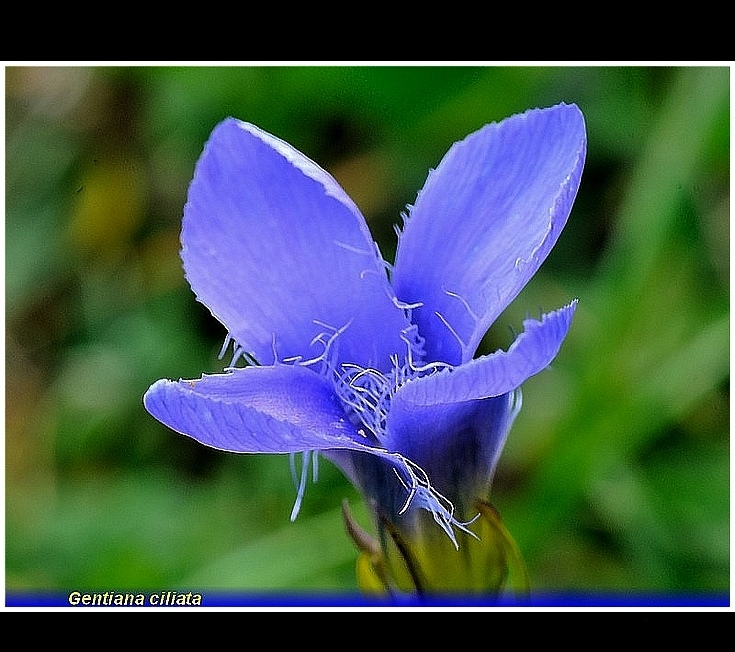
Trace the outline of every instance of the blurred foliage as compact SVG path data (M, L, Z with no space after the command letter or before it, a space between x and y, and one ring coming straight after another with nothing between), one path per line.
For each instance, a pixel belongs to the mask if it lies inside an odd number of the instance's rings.
M393 258L394 225L450 144L486 123L530 107L577 102L586 116L590 150L582 186L568 226L546 264L483 340L482 353L507 346L526 314L555 308L578 296L581 301L572 330L553 367L524 384L524 407L511 433L490 497L524 554L533 587L539 590L690 592L729 589L729 69L725 67L401 67L6 67L6 588L19 590L228 588L355 591L357 552L343 530L338 507L345 496L362 525L371 527L356 491L325 461L295 523L288 522L295 495L287 457L223 455L173 433L146 415L140 398L150 383L161 377L193 377L222 369L217 356L225 334L186 286L178 256L180 219L194 164L212 127L227 114L248 120L288 141L332 172L362 209L386 258Z

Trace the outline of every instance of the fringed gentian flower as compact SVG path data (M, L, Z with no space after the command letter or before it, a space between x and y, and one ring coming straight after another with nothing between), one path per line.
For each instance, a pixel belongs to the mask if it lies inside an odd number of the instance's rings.
M375 517L379 542L373 542L346 514L348 530L363 551L357 570L364 589L426 591L499 591L518 562L517 551L494 510L485 502L498 458L520 405L520 387L526 379L546 368L556 356L570 326L577 301L535 320L529 319L509 349L473 358L484 333L536 272L556 242L568 218L580 182L586 151L585 121L577 106L563 104L489 124L452 146L424 186L403 222L393 267L384 262L356 205L329 174L288 144L250 124L229 118L215 128L197 165L184 211L181 254L186 277L195 295L228 330L226 344L234 342L234 359L224 373L188 380L154 382L143 399L147 410L165 425L210 447L238 453L303 453L302 473L294 515L303 495L307 468L320 454L335 463L360 490Z

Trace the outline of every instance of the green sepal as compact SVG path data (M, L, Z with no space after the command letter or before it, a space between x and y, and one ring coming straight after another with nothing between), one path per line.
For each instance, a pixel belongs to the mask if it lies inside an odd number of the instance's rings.
M426 512L420 514L410 531L400 529L386 520L379 522L380 543L358 527L345 508L345 521L350 534L362 553L357 563L357 579L361 590L370 595L389 595L399 593L418 595L439 594L454 594L481 595L495 598L506 594L527 595L530 589L529 577L520 550L504 525L496 509L487 502L477 501L476 506L478 515L468 528L471 532L455 529L457 546Z
M512 536L503 523L499 513L491 504L484 501L477 501L476 505L481 515L481 519L488 529L492 532L491 536L502 550L506 571L506 576L503 588L515 594L526 596L530 593L530 578L521 552Z
M368 534L354 519L345 500L342 504L343 519L348 533L361 552L356 563L356 575L359 588L364 594L374 596L388 596L393 592L379 542Z

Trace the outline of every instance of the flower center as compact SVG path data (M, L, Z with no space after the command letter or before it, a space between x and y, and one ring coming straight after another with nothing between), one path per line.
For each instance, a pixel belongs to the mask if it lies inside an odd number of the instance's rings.
M278 361L274 343L275 364L290 364L310 367L324 377L330 380L347 416L367 443L382 448L382 442L387 436L387 422L392 398L405 383L417 378L453 368L450 364L439 362L424 363L424 339L420 336L416 325L410 325L399 335L407 347L403 355L396 353L390 356L390 368L386 371L349 362L338 362L336 340L350 327L350 321L340 328L315 320L315 324L325 329L310 341L312 346L320 344L323 351L308 360L301 356L288 357ZM474 535L467 527L470 523L459 522L455 517L452 503L433 488L424 470L398 452L390 454L402 463L403 472L395 471L397 480L406 492L406 500L398 514L403 514L411 504L428 511L457 547L457 542L453 527ZM316 479L318 457L315 451L307 451L303 453L300 473L296 467L295 453L291 453L291 471L297 493L297 497L290 519L296 519L304 494L307 476L311 465ZM220 358L232 341L234 349L231 368L242 358L249 364L259 364L228 336L223 346ZM411 306L400 305L406 310Z
M323 359L324 367L322 371L330 375L337 395L342 403L348 416L356 427L361 435L367 438L372 435L380 441L387 435L387 421L392 397L407 381L444 369L451 369L451 365L443 363L423 363L423 340L418 333L416 325L411 325L400 334L406 345L405 355L394 354L390 357L391 367L387 372L375 368L365 367L349 362L336 363L328 354Z

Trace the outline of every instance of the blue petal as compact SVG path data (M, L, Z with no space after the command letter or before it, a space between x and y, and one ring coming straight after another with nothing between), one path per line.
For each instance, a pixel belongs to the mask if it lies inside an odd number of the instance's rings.
M331 176L291 146L249 124L229 118L215 128L198 163L185 208L182 235L182 256L188 281L200 301L223 323L237 343L263 365L299 356L306 359L318 356L335 333L346 328L333 344L339 345L339 358L365 366L388 367L390 354L406 348L399 334L409 325L402 310L398 309L382 262L360 211Z
M471 519L476 511L474 500L487 498L494 470L520 403L520 396L513 392L495 398L428 405L416 405L398 396L392 405L387 424L389 436L384 443L402 453L422 468L437 491L453 502L460 520Z
M351 450L375 455L402 469L407 466L401 456L376 445L358 432L347 418L330 382L320 375L305 367L288 365L238 367L222 374L204 375L199 379L173 381L164 379L156 381L143 396L144 405L150 414L172 429L212 448L235 453L293 453L297 452Z
M556 356L569 329L577 304L576 300L569 305L543 316L541 321L530 319L524 321L524 332L517 337L507 352L499 351L476 359L452 369L445 370L407 382L394 396L391 411L402 402L415 406L431 406L501 396L515 390L528 378L546 368Z
M151 415L172 429L212 448L235 453L293 453L320 450L344 469L349 478L353 470L350 454L361 453L360 459L367 460L395 485L395 500L404 509L410 504L429 510L452 539L454 521L446 506L429 485L423 471L399 452L387 450L358 433L346 416L331 384L326 379L305 367L287 365L239 367L223 374L205 376L196 380L159 380L152 385L144 396L144 405Z
M364 448L354 427L346 418L329 382L308 368L286 365L264 367L253 366L235 369L223 374L205 375L199 380L159 380L150 387L144 397L145 408L157 419L174 430L213 448L238 453L285 453L347 447Z
M470 360L487 329L536 272L559 237L569 215L579 185L586 152L584 117L575 105L560 105L544 110L534 110L486 126L453 146L429 177L414 206L399 241L392 281L398 298L408 303L424 303L412 313L421 335L426 339L427 360L456 364Z

